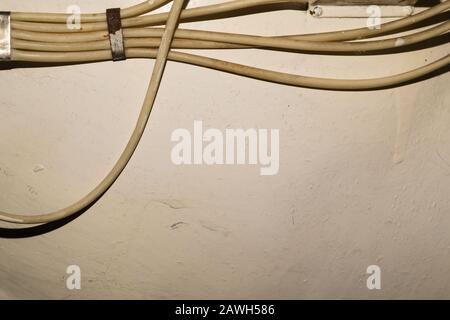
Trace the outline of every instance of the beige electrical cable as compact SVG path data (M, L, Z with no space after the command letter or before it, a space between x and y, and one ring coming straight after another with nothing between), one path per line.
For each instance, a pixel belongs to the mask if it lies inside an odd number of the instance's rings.
M442 3L409 17L381 24L378 28L373 29L365 28L359 28L347 30L290 36L288 37L296 40L319 41L345 41L365 39L395 32L409 27L418 23L434 17L441 13L450 9L450 1L446 1ZM108 33L106 30L102 31L66 33L36 32L33 28L31 31L23 30L14 27L14 19L13 20L12 37L16 39L45 42L77 42L94 41L108 39ZM141 28L125 28L123 33L132 32L135 30L146 30ZM284 36L276 38L285 38Z
M443 22L425 30L402 36L398 35L389 39L365 41L354 41L390 34L395 34L433 17L450 9L450 1L446 1L412 16L383 24L377 29L362 28L313 34L278 36L269 37L196 30L177 29L177 21L195 21L211 18L212 15L231 16L244 9L245 14L251 14L258 6L272 4L305 4L307 0L238 0L190 9L182 9L183 0L175 0L169 13L141 16L171 1L165 0L144 2L121 11L125 50L127 58L145 58L156 59L153 73L144 103L134 131L126 147L118 161L102 182L86 196L71 206L48 214L33 216L12 214L0 212L0 220L8 222L24 224L37 224L50 222L62 219L82 210L97 200L115 181L127 164L136 148L143 133L151 111L167 59L270 82L301 87L332 90L371 90L400 85L427 75L450 64L450 55L446 56L429 64L400 74L372 79L332 79L311 77L272 71L187 53L174 51L169 48L209 49L236 49L249 48L307 52L345 53L376 52L380 50L393 49L433 39L448 32L450 28L450 21ZM63 63L104 61L112 58L104 14L90 14L82 15L82 30L69 31L64 23L68 16L64 14L28 13L13 13L11 17L12 25L12 40L11 61L20 61L50 63ZM165 28L145 28L149 26L165 25Z
M173 48L207 49L216 48L252 48L297 50L305 52L327 52L331 53L338 52L348 53L355 52L367 52L398 48L414 44L434 38L450 30L450 20L429 29L405 36L388 39L371 41L349 42L338 42L290 40L293 38L279 38L236 34L193 30L177 30L173 44ZM104 50L109 48L110 44L108 40L87 42L83 43L54 43L31 41L14 39L12 46L15 49L29 50L33 51L70 52ZM157 28L159 29L152 28L148 29L128 29L124 31L125 43L126 48L134 48L159 47L158 41L165 29ZM182 39L189 40L183 42Z
M151 79L136 126L125 149L117 162L112 169L99 185L87 195L77 202L70 206L52 213L32 216L11 214L4 212L0 212L0 220L8 222L24 224L41 224L59 220L72 215L82 210L92 204L106 192L119 176L131 158L143 134L151 112L157 94L164 70L172 39L178 24L179 17L184 4L188 0L174 0L167 22L166 26L159 49L155 54L156 58Z
M328 32L320 34L305 35L302 37L312 37L317 40L326 41L343 41L371 37L405 28L419 22L433 17L449 9L450 9L450 1L445 1L428 9L414 15L405 18L382 24L380 28L361 28L344 31L334 32ZM223 14L256 7L266 4L273 4L292 3L305 4L307 0L236 0L229 2L183 10L181 17L181 21L198 21L214 15ZM12 15L12 28L18 30L51 33L81 33L96 31L107 31L106 23L92 23L82 24L82 30L70 29L64 24L35 23L16 21L14 15ZM167 18L167 13L160 13L124 19L122 23L123 28L152 26L163 25Z
M91 51L106 50L110 48L110 44L109 40L96 41L92 42L72 43L58 43L38 42L16 39L14 39L13 49L32 51L57 52L72 52ZM219 42L198 40L192 39L174 39L172 43L172 48L177 49L232 49L249 48L251 47ZM131 38L123 40L126 48L158 48L161 42L161 37L148 37L146 38Z
M400 74L386 77L371 79L354 79L350 80L340 79L331 79L310 77L291 74L262 69L211 58L180 52L172 51L169 55L170 60L204 67L257 79L281 84L318 89L335 90L371 90L385 88L391 86L398 85L419 78L446 66L450 63L450 54L434 62L419 68ZM16 61L23 61L61 63L85 62L106 61L111 60L111 52L107 50L88 52L67 53L39 52L12 50L12 55ZM128 58L154 58L156 53L155 49L126 49L126 54Z
M183 10L179 21L193 20L198 21L216 15L228 13L246 14L244 10L271 5L298 4L303 6L307 4L308 0L235 0L227 2L188 9ZM97 31L102 31L107 30L107 23L103 22L83 23L80 30L68 28L66 22L62 23L41 23L20 21L16 20L16 16L12 13L11 20L11 26L15 29L33 31L55 33L71 33ZM168 17L168 13L154 14L128 18L121 21L124 28L133 27L139 27L157 25L164 25Z
M74 15L63 13L41 13L13 12L12 15L13 19L19 21L38 22L61 23L65 23ZM155 10L172 1L170 0L155 0L153 1L145 1L136 5L127 8L121 9L121 14L122 18L128 18L137 16L145 14ZM92 14L81 14L80 19L81 23L96 22L106 22L106 13L94 13Z

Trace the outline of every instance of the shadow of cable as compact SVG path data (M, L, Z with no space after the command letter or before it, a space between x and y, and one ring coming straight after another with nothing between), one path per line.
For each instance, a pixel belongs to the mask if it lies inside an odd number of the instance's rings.
M438 0L418 0L415 6L418 7L431 7L440 3L442 1Z
M10 228L0 227L0 238L11 239L29 238L39 236L51 232L60 228L66 225L75 220L93 207L109 190L114 183L110 187L101 194L90 204L85 208L67 217L53 222L47 223L42 224L30 227L22 227L22 225L16 225Z
M101 62L109 62L114 63L111 61L99 61L95 62L95 61L84 62L62 63L40 62L35 62L13 61L4 61L0 63L0 70L24 69L41 68L63 67L81 65L86 65L93 64Z
M0 238L11 239L29 238L39 236L51 232L64 226L73 221L79 217L88 210L89 210L92 205L91 206L79 212L63 219L53 222L35 226L31 227L21 228L23 227L15 228L8 228L0 227Z

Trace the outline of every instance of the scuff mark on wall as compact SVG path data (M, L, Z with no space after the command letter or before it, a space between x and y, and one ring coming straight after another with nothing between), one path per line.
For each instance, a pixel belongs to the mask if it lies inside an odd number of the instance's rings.
M393 100L396 111L397 122L396 137L394 149L393 161L396 165L402 163L405 159L406 154L412 127L412 123L415 110L417 96L419 91L419 86L416 85L412 86L408 86L395 89L393 93Z

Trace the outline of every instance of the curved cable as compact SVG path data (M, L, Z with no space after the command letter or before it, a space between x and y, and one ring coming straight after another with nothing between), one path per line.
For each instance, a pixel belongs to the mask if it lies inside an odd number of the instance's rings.
M238 49L247 48L302 51L307 52L356 53L398 48L436 38L448 32L450 27L449 20L428 29L404 36L395 36L394 38L368 41L358 41L388 34L397 33L420 22L434 17L450 8L450 1L446 1L412 16L383 24L377 29L362 28L321 33L269 37L206 31L177 29L178 21L199 21L215 15L237 15L239 10L256 8L258 6L272 4L305 4L307 0L236 0L224 3L190 9L183 9L184 0L174 0L170 13L154 14L141 16L171 1L165 0L157 0L144 2L122 10L124 40L127 58L145 58L156 59L151 79L137 123L128 143L116 164L99 185L79 201L63 209L47 214L30 216L0 212L0 220L20 224L41 224L63 219L84 209L101 197L116 180L131 158L142 136L149 118L162 77L167 59L270 82L301 87L330 90L374 90L403 84L425 76L450 64L450 54L427 65L399 74L373 79L333 79L303 76L263 69L182 52L170 51L170 48L209 49ZM111 54L104 14L92 14L82 15L82 30L68 31L65 25L67 14L56 14L12 13L12 46L11 57L13 61L56 63L86 62L111 60ZM165 28L145 28L165 24Z
M156 54L156 58L150 83L144 100L143 105L134 130L129 141L120 157L112 169L96 188L87 195L75 203L63 209L51 213L33 216L12 214L4 212L0 212L0 220L10 222L24 224L38 224L47 223L62 219L72 215L82 210L90 205L102 196L111 186L126 166L136 149L143 134L154 104L164 70L174 33L177 27L180 14L186 0L174 0L167 22L166 26L159 49Z
M379 78L369 79L332 79L312 77L279 72L225 61L187 53L171 51L169 55L169 60L185 63L252 78L281 84L318 89L335 90L372 90L385 88L407 82L426 75L450 64L450 54L440 59L422 67L396 75ZM111 52L108 50L103 50L90 52L68 53L42 52L30 52L17 50L13 50L13 55L17 61L26 61L60 63L89 62L106 61L111 60ZM126 49L126 54L128 58L155 58L157 50L153 49Z

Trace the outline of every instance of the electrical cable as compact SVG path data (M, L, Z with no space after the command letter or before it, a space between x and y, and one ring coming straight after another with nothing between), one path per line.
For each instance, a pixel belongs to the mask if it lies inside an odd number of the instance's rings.
M219 46L219 43L228 44L223 48L255 48L297 50L305 52L365 52L392 49L425 41L438 36L450 30L450 21L445 22L426 30L405 36L400 36L395 38L371 41L347 42L336 42L293 40L294 36L287 38L279 38L215 32L194 30L178 30L175 36L177 40L204 41L198 43L198 47L185 43L184 46L188 46L192 49L204 49ZM69 52L86 51L91 51L108 49L110 45L108 40L98 41L93 41L82 43L55 43L31 41L16 39L13 43L13 48L18 49L36 51L65 51ZM126 29L124 33L127 48L134 48L159 47L158 41L147 41L148 38L159 39L165 29L145 28L143 29ZM174 48L184 47L182 45L175 43Z
M374 53L402 48L448 35L450 20L420 31L417 24L449 12L450 1L445 1L414 15L382 24L375 28L360 28L338 31L297 35L261 36L199 30L178 29L178 22L189 22L251 14L258 12L280 10L286 8L296 8L307 4L308 0L235 0L213 5L184 9L183 6L188 0L154 0L141 3L124 9L120 12L123 36L123 48L127 58L155 59L152 76L136 126L127 145L116 164L99 185L79 201L65 208L51 213L39 215L23 215L0 212L0 220L20 224L40 224L56 221L72 215L88 207L103 195L120 175L132 156L143 134L151 112L167 60L189 64L242 76L280 84L326 90L374 90L401 85L428 75L450 64L450 54L426 65L399 74L371 79L331 79L298 75L268 70L170 49L252 49L307 53L348 54ZM12 12L11 17L11 61L18 61L61 64L106 61L113 59L105 13L81 14L81 29L68 29L67 24L70 14ZM172 7L169 13L152 13L157 9L172 1ZM391 38L372 39L391 34ZM411 29L409 34L401 35L407 29Z
M167 20L166 28L162 37L161 44L155 55L155 62L152 75L139 117L134 130L123 152L112 169L96 188L95 188L87 195L75 203L63 209L47 214L31 216L25 215L18 215L0 212L0 220L10 222L24 224L38 224L47 223L65 218L82 210L94 202L108 190L126 166L136 149L143 134L154 104L155 99L160 85L174 33L177 27L180 14L186 1L184 0L174 0L170 13Z
M33 13L21 12L15 12L11 14L13 18L18 21L38 22L61 23L65 23L74 15L63 13L41 13L37 12ZM155 0L153 1L146 1L130 7L122 9L121 14L122 18L128 18L137 16L145 14L155 10L165 5L172 0ZM92 14L80 14L80 23L97 22L106 22L106 13L94 13Z
M180 22L191 21L198 21L225 14L238 16L239 15L247 14L246 10L271 5L278 5L283 9L282 5L291 4L305 5L309 2L306 0L235 0L232 1L183 10L180 18ZM80 29L75 29L67 28L67 22L61 23L43 23L20 21L16 20L15 14L10 15L12 19L11 26L15 29L33 31L55 33L63 33L86 32L107 30L107 25L106 21L102 22L84 23ZM128 18L122 20L122 24L124 28L164 25L168 17L168 13L159 13L154 14ZM275 9L271 6L271 10Z
M442 3L411 16L382 24L377 28L361 28L339 31L300 35L294 37L298 40L331 41L343 41L363 39L397 31L434 17L450 8L450 1L444 1ZM93 27L88 24L82 24L81 30L67 28L67 24L51 24L29 23L15 20L15 16L12 12L11 17L12 21L11 23L13 30L34 32L34 37L39 37L38 33L43 33L42 37L49 36L48 33L56 33L54 42L65 41L71 41L70 36L75 33L78 37L75 42L85 41L100 40L104 39L108 36L106 23L103 23L101 28ZM238 8L242 9L256 7L264 3L282 3L286 0L235 0L223 4L206 6L184 10L182 14L191 19L190 21L196 21L200 18L208 17L212 14L224 14L232 12ZM167 17L167 13L162 13L138 17L144 21L132 22L128 22L125 18L122 23L124 29L130 28L162 25ZM83 39L83 34L86 34L86 40ZM14 33L12 37L18 37Z
M276 83L308 88L332 90L371 90L384 88L407 82L422 77L443 67L450 63L450 54L427 65L401 74L386 77L371 79L356 79L352 80L319 78L303 76L262 69L187 53L171 51L169 55L169 60L186 63L235 74ZM111 60L111 52L108 50L104 50L89 52L65 53L43 52L32 52L12 50L12 55L18 61L48 62L55 63L94 62ZM126 49L127 58L154 58L156 51L153 49Z

